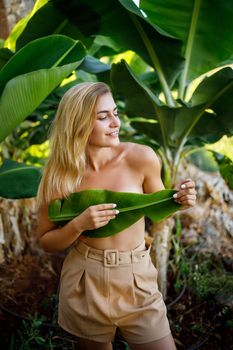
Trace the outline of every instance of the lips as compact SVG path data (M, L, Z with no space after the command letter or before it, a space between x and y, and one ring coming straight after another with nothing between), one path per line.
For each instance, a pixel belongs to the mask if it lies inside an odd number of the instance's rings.
M111 136L118 136L119 132L120 131L116 131L112 132L106 135Z

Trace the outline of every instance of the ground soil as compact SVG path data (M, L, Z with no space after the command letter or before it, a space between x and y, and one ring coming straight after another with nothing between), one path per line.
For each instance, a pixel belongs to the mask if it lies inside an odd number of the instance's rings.
M73 337L62 331L56 324L57 314L57 302L56 298L59 282L59 275L64 257L64 255L53 255L39 254L37 255L27 255L22 257L0 265L0 337L1 349L7 350L66 349L75 349L76 341ZM173 333L178 349L185 349L190 350L199 349L216 350L221 349L228 350L232 349L233 339L232 334L224 319L223 309L210 301L198 299L187 286L183 285L179 292L174 289L172 272L169 274L170 286L168 293L168 298L166 302L168 306L168 315ZM43 319L43 323L39 326L35 323L29 330L24 326L27 319L31 320L28 324L34 319ZM119 337L115 344L115 349L126 349L125 344ZM37 341L32 340L27 342L30 337L38 337ZM42 344L38 343L43 340Z

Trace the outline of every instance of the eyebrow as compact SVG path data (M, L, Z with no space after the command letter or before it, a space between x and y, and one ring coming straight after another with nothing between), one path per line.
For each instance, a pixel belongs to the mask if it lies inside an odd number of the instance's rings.
M103 110L98 112L97 113L97 114L104 113L108 113L110 111L108 110ZM113 110L115 111L117 109L117 105Z

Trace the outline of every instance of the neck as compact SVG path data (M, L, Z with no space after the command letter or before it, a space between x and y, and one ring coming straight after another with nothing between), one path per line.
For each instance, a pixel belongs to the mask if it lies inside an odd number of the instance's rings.
M88 163L88 167L97 172L113 159L115 153L113 149L113 147L101 147L90 145L88 147L87 155Z

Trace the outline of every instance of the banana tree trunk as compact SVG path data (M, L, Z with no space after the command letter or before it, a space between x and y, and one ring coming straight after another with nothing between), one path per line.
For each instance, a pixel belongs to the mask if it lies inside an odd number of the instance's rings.
M35 199L30 199L12 200L0 198L0 263L11 260L12 258L21 256L26 253L36 251L38 250L35 237L33 233L36 225L36 214Z
M6 12L5 2L4 0L0 0L0 38L5 39L7 38L9 34L9 30L7 17Z
M174 226L174 218L170 218L157 223L155 223L152 225L150 233L154 238L152 245L152 254L154 254L156 262L156 267L158 271L158 282L159 288L165 301L167 294L167 273L168 261L170 250L171 236L172 230Z

